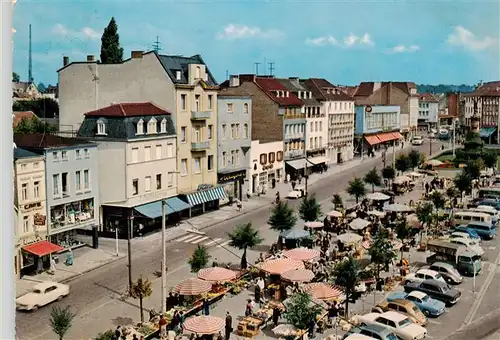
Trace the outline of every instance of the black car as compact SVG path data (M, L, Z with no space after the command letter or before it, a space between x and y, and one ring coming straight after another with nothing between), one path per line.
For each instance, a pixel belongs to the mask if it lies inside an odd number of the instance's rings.
M445 302L447 306L451 306L458 302L461 296L461 292L457 290L452 288L445 282L439 281L433 279L429 279L422 282L411 282L404 285L404 289L407 294L415 290L417 290L425 293L431 297L441 301Z

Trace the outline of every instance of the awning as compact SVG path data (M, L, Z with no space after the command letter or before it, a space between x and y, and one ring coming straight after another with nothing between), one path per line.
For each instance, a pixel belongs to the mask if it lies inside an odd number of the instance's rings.
M479 134L481 138L488 138L496 131L496 127L488 127L486 128L481 128Z
M202 204L208 202L217 200L226 197L226 194L223 187L216 187L208 189L202 191L194 192L196 193L187 194L186 197L191 207Z
M377 137L376 135L372 135L370 136L364 136L365 140L371 145L375 145L381 143L381 142Z
M135 207L136 211L141 214L152 219L154 219L162 216L162 201L157 201ZM177 197L171 197L166 200L166 216L175 212L179 212L190 208L189 204L188 204L181 200Z
M382 142L386 142L392 140L393 138L393 137L392 133L388 132L390 133L384 133L378 134L376 135L378 139Z
M43 256L64 250L64 248L58 245L45 240L43 240L26 246L22 248L25 251L38 256Z
M314 157L308 158L308 161L313 164L316 165L329 162L328 161L328 158L324 156L316 156L318 157Z
M398 132L392 132L394 138L392 139L394 140L398 140L403 139L403 136Z
M305 168L306 164L307 164L307 160L304 158L300 159L290 161L286 161L286 165L287 164L297 170Z

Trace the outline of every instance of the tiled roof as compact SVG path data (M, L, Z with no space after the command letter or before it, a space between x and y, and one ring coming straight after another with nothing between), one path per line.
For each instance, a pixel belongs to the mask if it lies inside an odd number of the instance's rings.
M32 83L28 82L12 82L12 86L13 90L21 90L25 91L29 86Z
M205 65L208 76L206 83L210 86L217 86L217 83L201 56L199 54L189 57L180 56L172 55L158 55L160 62L170 77L172 81L176 84L188 84L188 65L193 64L198 64ZM176 72L181 70L181 78L179 81L176 77Z
M40 157L41 155L21 148L15 147L14 150L14 159L29 158Z
M354 99L336 86L332 84L325 79L319 78L311 78L304 81L304 82L311 90L315 98L321 101L353 101Z
M295 95L298 91L305 92L310 92L310 90L301 83L298 78L293 79L279 78L277 80L290 91L292 91ZM310 99L308 98L300 98L304 105L312 106L313 105L318 105L320 104L314 97Z
M82 145L90 145L90 143L76 138L67 138L54 135L47 133L38 133L26 134L14 133L14 142L18 147L30 150L30 151L41 150L48 148L53 148L69 146Z
M39 118L31 111L14 111L13 114L13 127L15 127L24 119Z
M290 92L288 97L277 96L276 91L290 91L275 78L267 77L256 77L255 80L256 84L273 100L280 105L285 106L303 106L303 102L295 95Z
M339 86L340 89L348 95L352 97L353 97L355 93L357 90L358 86Z
M109 106L96 110L85 113L85 116L112 117L129 117L146 116L167 115L171 115L170 112L156 105L151 102L144 102L140 103L120 103Z
M491 82L485 83L474 91L474 92L463 95L467 97L489 96L500 96L500 81L495 81Z
M423 102L430 102L437 103L439 102L438 98L436 98L433 94L429 93L421 93L417 96L419 96L419 100Z
M355 92L354 96L360 96L365 97L369 96L375 92L379 88L381 88L389 84L399 89L404 92L408 95L411 95L410 89L416 89L416 84L413 82L362 82L358 87L356 92Z

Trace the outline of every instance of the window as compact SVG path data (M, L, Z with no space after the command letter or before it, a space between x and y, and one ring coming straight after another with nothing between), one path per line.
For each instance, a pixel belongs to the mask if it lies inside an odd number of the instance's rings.
M236 154L235 150L232 150L231 153L231 164L233 167L236 163Z
M186 142L186 128L187 127L183 126L181 128L181 142L184 143Z
M68 177L68 173L64 172L66 173L62 173L61 177L62 187L62 194L65 195L69 195L69 188Z
M244 114L248 114L249 112L249 107L248 103L244 103Z
M152 177L148 176L146 177L145 178L145 192L150 192L151 190L151 178Z
M226 135L227 131L226 132L227 128L226 130L226 124L222 124L222 139L224 140L226 139Z
M208 155L207 164L207 170L209 171L213 170L213 162L214 156L212 155Z
M318 122L316 121L314 125L315 125L315 132L318 132Z
M320 135L319 140L319 147L321 148L323 144L322 142L322 138Z
M275 154L274 152L270 152L268 155L269 161L269 163L274 163L275 161Z
M81 171L76 171L75 174L75 190L78 191L76 192L81 191Z
M236 124L236 138L240 138L240 124Z
M157 174L156 177L156 189L159 190L160 190L162 186L161 179L162 181L162 176L161 174Z
M155 159L162 159L162 145L156 145L155 152L156 150L155 155Z
M186 94L181 94L181 109L182 111L186 111L187 109L187 102L186 98L187 100Z
M62 150L61 155L62 160L68 160L68 158L67 151L63 151Z
M28 199L28 184L25 183L23 184L22 185L21 193L22 199L24 201Z
M84 170L84 188L85 190L89 190L90 186L90 171L88 170Z
M200 111L200 95L195 95L195 111L198 112Z
M312 150L313 146L313 139L311 136L310 141L310 147Z
M248 124L244 124L244 134L243 138L248 139L249 137Z
M100 120L98 120L97 123L97 135L106 135L106 127L104 121Z
M151 148L150 146L146 146L144 149L144 161L150 161L151 159Z
M162 119L160 126L160 132L162 133L166 133L167 129L167 121L164 117L164 119Z
M168 143L167 146L167 158L171 158L174 157L174 147L172 143Z
M36 169L39 167L39 162L34 162L33 164L33 168Z
M55 174L54 176L53 174L53 184L52 182L53 188L53 196L58 196L60 195L59 184L59 174Z
M212 110L212 107L213 95L208 95L207 102L208 110Z
M81 159L81 153L79 149L77 149L76 151L75 149L76 159Z
M239 157L239 150L236 150L235 153L236 163L234 164L238 165L240 164Z
M139 148L135 147L133 148L132 149L131 153L132 159L132 163L137 163L138 161L138 149Z
M138 195L139 190L138 185L138 179L133 179L132 182L132 195Z
M157 121L154 117L150 119L148 123L147 132L149 134L156 134L157 132Z
M187 174L187 159L181 159L181 176L186 176Z
M57 151L53 151L55 152L52 152L52 156L54 161L59 161L59 156Z
M196 68L196 79L201 79L201 69L198 65Z
M84 151L84 157L86 158L90 158L90 154L88 149L85 148Z
M144 133L144 123L143 119L140 119L137 124L136 129L136 134L139 135L140 135Z
M193 139L194 139L193 142L197 143L201 141L201 132L199 127L197 127L193 129L194 134Z
M167 182L168 187L172 187L173 186L174 174L171 172L167 174L168 178L168 184Z
M231 124L231 139L234 139L236 134L235 131L235 124Z
M265 164L267 163L267 154L264 153L260 155L260 164L264 165Z
M313 122L311 122L310 125L310 132L313 132L314 131L313 126Z
M321 133L322 129L322 123L320 120L319 125L319 130Z
M23 219L23 231L24 233L28 233L29 231L29 216L24 216Z
M210 141L213 137L213 125L208 125L208 138Z
M224 169L227 165L227 154L226 152L222 152L222 166Z
M227 103L227 112L229 113L233 113L233 103Z
M33 185L34 185L33 190L34 198L39 198L40 196L40 183L39 181L35 181Z
M193 171L195 173L201 173L201 157L196 157L194 158Z

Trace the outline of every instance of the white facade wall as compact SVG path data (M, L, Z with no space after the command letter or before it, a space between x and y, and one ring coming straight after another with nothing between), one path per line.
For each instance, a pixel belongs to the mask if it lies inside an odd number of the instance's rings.
M274 177L278 183L284 180L284 156L283 143L280 141L265 143L261 143L257 140L251 142L251 159L249 173L249 191L252 195L257 193L258 188L263 188L267 191L271 187L271 183L269 183L269 179ZM275 161L271 163L269 161L269 153L275 153ZM261 155L267 154L267 160L264 164L261 161ZM278 153L281 153L281 158L278 157Z
M315 106L310 108L312 110L318 108L320 112L313 114L309 114L306 107L305 106L306 114L305 143L307 151L317 150L328 146L328 119L326 114L322 107L317 107Z
M328 125L328 142L327 157L329 160L329 164L337 164L340 159L344 162L352 159L354 154L353 145L355 114L355 108L354 101L327 101L322 103L323 107L327 113Z

